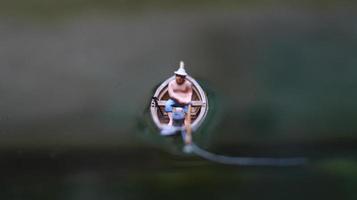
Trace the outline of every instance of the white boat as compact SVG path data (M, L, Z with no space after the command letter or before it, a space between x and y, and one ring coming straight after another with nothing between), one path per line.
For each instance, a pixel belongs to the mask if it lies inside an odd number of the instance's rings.
M159 129L163 129L167 125L169 121L169 117L165 111L165 103L169 98L168 89L168 85L171 81L175 79L174 75L163 82L156 90L151 101L150 110L151 116L154 122ZM208 105L208 99L206 94L202 88L198 83L198 82L191 77L187 75L186 80L192 83L193 89L191 107L192 130L194 131L198 129L207 116L209 106Z

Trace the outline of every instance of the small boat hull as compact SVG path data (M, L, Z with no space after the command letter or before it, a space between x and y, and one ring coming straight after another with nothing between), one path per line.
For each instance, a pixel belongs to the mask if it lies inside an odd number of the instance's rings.
M150 110L151 116L156 126L160 129L162 129L166 127L169 121L169 117L165 111L165 105L166 101L170 98L168 92L168 85L171 81L175 79L174 75L163 82L156 90L150 105ZM207 115L208 111L208 99L204 91L200 85L191 77L187 75L186 80L191 82L193 87L192 104L191 114L192 122L192 130L197 130L202 124Z

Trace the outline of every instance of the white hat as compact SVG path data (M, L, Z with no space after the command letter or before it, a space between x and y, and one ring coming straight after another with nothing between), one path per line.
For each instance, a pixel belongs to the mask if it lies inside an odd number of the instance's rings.
M180 63L180 66L178 70L173 73L177 74L175 75L186 76L188 75L185 70L184 67L184 63L182 60Z

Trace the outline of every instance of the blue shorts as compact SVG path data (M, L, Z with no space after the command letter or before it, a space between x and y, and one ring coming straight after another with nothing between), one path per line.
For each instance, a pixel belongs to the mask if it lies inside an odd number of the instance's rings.
M165 111L168 112L172 112L174 106L175 107L182 107L185 112L187 113L188 111L188 105L190 104L180 104L175 101L176 100L170 99L166 102L165 107Z

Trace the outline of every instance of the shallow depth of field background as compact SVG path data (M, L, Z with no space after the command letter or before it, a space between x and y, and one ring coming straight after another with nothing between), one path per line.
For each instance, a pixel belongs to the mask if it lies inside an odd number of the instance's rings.
M77 200L104 199L357 199L357 173L357 55L357 19L355 2L342 0L286 2L277 0L257 1L209 0L173 1L153 0L149 1L49 0L2 0L0 9L0 199L73 199ZM306 166L285 168L225 166L180 153L181 144L179 139L159 137L147 113L153 89L176 71L180 60L185 61L187 71L201 83L209 96L210 111L206 122L193 139L204 148L217 153L235 156L306 156L310 160Z

